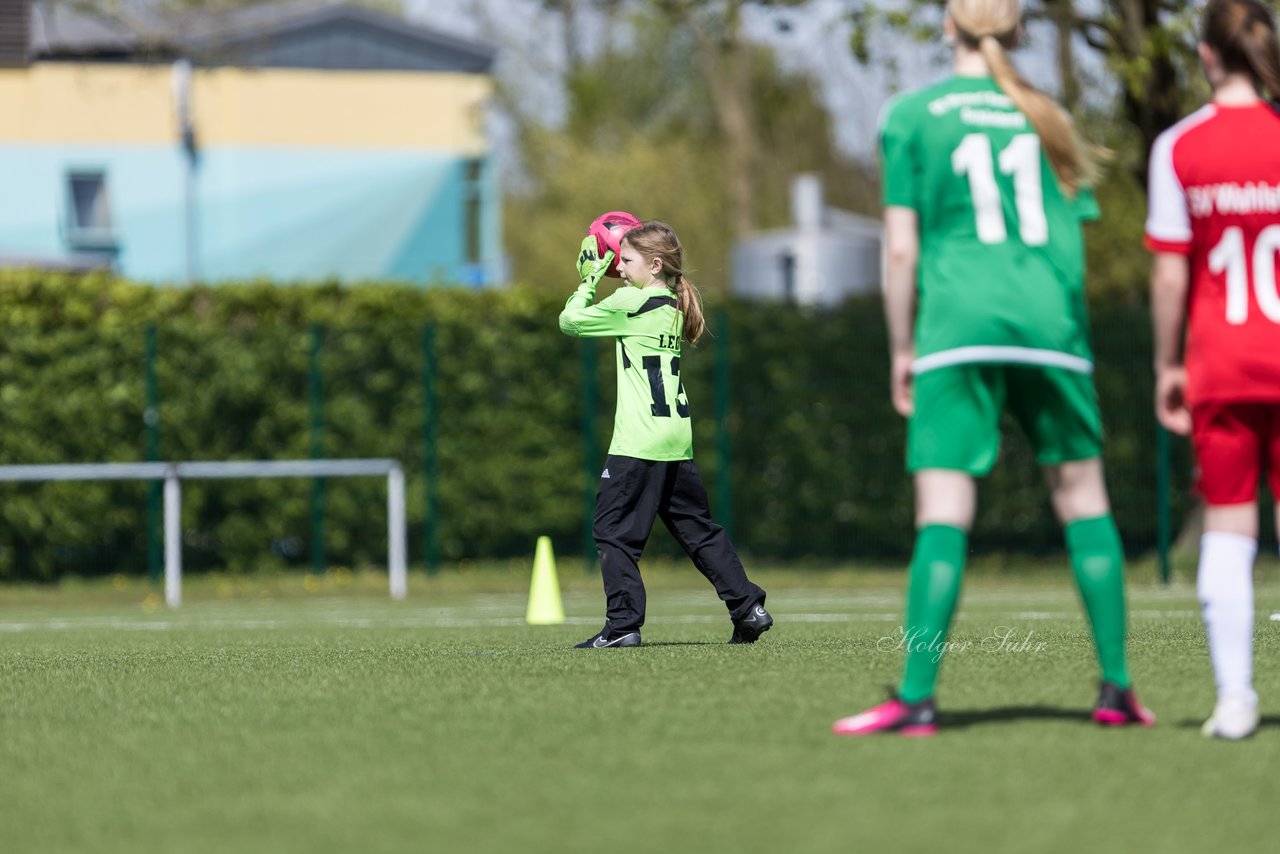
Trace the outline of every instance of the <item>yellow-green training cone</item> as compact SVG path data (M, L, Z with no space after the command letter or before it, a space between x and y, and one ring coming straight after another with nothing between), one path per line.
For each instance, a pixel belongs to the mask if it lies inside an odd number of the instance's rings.
M541 625L562 624L565 619L551 542L548 536L540 536L537 540L526 620L529 625Z

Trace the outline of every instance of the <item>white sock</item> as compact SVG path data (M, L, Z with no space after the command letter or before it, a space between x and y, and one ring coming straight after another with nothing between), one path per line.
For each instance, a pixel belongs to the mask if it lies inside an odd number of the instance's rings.
M1252 653L1254 626L1253 582L1252 575L1257 546L1256 539L1237 534L1221 532L1208 532L1202 536L1197 586L1219 698L1231 695L1243 695L1256 700L1252 685Z

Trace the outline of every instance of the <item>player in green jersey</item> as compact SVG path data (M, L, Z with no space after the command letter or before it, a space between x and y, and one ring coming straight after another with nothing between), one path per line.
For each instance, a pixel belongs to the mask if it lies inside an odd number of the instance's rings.
M1025 82L1005 56L1022 34L1019 0L949 0L943 32L954 51L954 77L892 100L882 117L881 140L885 213L885 299L891 346L891 395L896 410L908 419L908 469L915 475L917 536L909 576L901 644L907 652L903 677L891 700L833 725L836 734L855 735L885 731L924 736L936 731L935 680L959 594L976 502L975 479L988 473L997 458L1001 414L1007 411L1027 435L1044 467L1055 512L1064 525L1071 563L1093 631L1103 679L1093 718L1103 724L1154 723L1132 691L1125 650L1126 616L1121 543L1111 516L1101 461L1101 427L1094 389L1083 288L1084 256L1080 222L1098 215L1089 187L1096 174L1096 151L1080 138L1063 109Z
M583 240L577 266L582 281L558 318L561 331L570 336L616 338L617 404L612 440L600 480L593 530L598 550L606 600L606 623L599 633L576 645L580 648L639 647L647 597L637 564L657 516L726 603L734 629L729 643L751 643L772 626L772 617L764 608L765 592L749 580L726 531L711 519L707 494L692 458L691 409L680 378L681 343L695 343L706 327L697 291L683 274L682 249L675 232L663 222L647 221L627 232L621 243L619 265L624 286L594 305L596 287L615 257L611 250L598 258L595 236Z

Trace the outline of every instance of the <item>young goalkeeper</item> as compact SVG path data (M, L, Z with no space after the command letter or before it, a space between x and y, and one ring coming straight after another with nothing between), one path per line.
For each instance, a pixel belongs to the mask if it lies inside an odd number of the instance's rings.
M680 378L681 343L695 343L706 328L698 293L682 273L682 247L673 229L660 221L647 221L627 232L621 243L618 264L624 286L594 305L596 287L615 259L612 250L598 258L595 236L584 239L576 262L582 281L558 318L561 331L574 337L610 337L616 339L617 403L612 440L600 479L593 530L598 550L606 602L606 621L601 631L576 646L580 648L639 647L647 597L637 563L658 516L726 604L734 629L729 643L752 643L773 624L772 616L763 608L766 592L750 581L725 530L711 519L707 494L692 456L691 408Z

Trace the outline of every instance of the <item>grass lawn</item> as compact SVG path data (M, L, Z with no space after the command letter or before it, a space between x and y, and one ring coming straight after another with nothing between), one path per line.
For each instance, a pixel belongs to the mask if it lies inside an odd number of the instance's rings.
M132 580L0 589L0 849L6 852L858 852L1228 852L1270 850L1280 739L1280 669L1276 662L1280 585L1272 564L1260 568L1256 684L1263 699L1264 727L1246 743L1210 742L1197 731L1213 704L1212 680L1193 587L1185 580L1163 588L1141 569L1131 580L1131 663L1142 699L1161 717L1155 729L1103 730L1087 720L1097 685L1091 644L1064 561L1049 571L975 568L968 579L939 692L943 731L932 739L832 737L830 722L879 701L898 673L902 576L888 571L753 572L767 589L776 627L753 647L728 647L730 626L712 591L690 567L654 568L643 648L582 652L568 647L599 629L603 609L597 581L562 561L566 625L524 626L527 567L413 577L407 601L390 602L380 577L352 575L190 579L182 609L164 609L156 590Z

